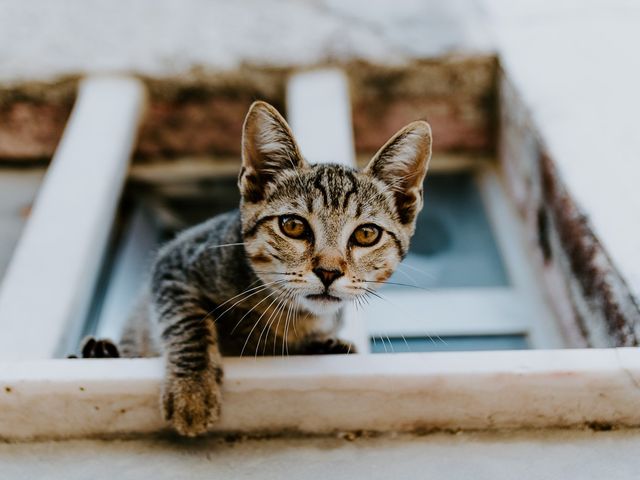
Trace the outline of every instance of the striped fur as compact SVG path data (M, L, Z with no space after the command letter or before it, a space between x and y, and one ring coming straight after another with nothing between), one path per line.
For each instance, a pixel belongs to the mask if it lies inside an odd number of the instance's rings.
M166 376L162 394L162 407L165 417L180 434L192 436L204 433L219 417L221 400L220 387L223 374L221 362L222 355L280 355L353 352L352 346L336 338L339 309L347 302L360 300L391 275L398 262L407 254L416 216L422 206L422 185L430 155L431 135L426 122L414 122L403 129L376 155L369 166L361 172L343 166L328 164L311 166L303 159L287 124L270 105L257 101L248 112L243 135L243 164L238 183L243 197L239 210L218 216L186 231L161 249L154 264L148 299L140 304L119 346L126 356L165 355ZM381 235L375 246L365 247L354 244L354 231L363 224L379 227ZM302 238L288 238L282 227L283 217L294 215L304 221L308 227Z

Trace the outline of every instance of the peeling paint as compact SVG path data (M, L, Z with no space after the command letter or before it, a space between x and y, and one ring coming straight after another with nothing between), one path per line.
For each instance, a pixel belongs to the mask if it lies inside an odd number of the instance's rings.
M530 247L535 253L533 258L545 280L544 285L548 287L548 297L555 308L566 334L569 346L613 347L620 346L637 346L640 338L640 309L626 283L614 266L590 225L589 219L574 201L537 131L517 91L501 70L499 83L500 95L500 117L499 158L504 170L508 185L529 233Z
M403 125L418 118L428 118L439 141L433 146L438 152L461 151L489 152L493 150L495 99L495 58L488 55L445 57L411 62L399 67L374 65L363 61L331 63L345 69L350 78L356 148L361 152L369 154L374 152ZM136 162L143 163L158 158L239 156L241 128L248 107L256 98L268 101L281 110L285 110L285 84L294 68L260 67L245 65L237 69L202 72L195 68L181 76L156 78L142 77L149 91L150 102L141 128L135 155ZM75 78L62 80L48 84L42 82L8 85L0 94L0 162L14 162L42 161L52 156L73 104L77 82ZM327 62L303 67L327 66Z

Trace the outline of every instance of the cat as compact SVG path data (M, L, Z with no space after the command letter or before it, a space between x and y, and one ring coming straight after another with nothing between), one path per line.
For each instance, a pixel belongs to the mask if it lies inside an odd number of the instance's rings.
M82 357L147 356L164 355L166 368L160 403L164 417L180 435L195 436L205 433L221 415L222 355L287 355L355 353L354 345L336 337L341 307L369 294L386 281L407 252L423 202L423 184L431 154L431 129L427 122L417 121L405 126L384 145L362 171L336 164L307 164L287 123L274 107L260 100L251 105L242 128L242 165L238 181L241 197L240 210L219 215L182 233L159 250L152 272L148 295L129 322L118 349L108 341L89 339L83 347Z

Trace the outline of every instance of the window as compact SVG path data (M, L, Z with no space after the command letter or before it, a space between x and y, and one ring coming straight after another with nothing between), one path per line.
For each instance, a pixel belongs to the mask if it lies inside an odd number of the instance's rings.
M44 174L44 169L37 168L28 170L4 169L0 178L0 230L2 234L0 241L0 282L4 275L21 232L28 217L30 209Z
M445 173L432 172L426 193L427 203L406 267L393 278L399 283L417 284L403 291L390 284L381 291L390 302L376 300L367 311L346 310L346 335L360 345L360 355L293 358L226 359L225 408L220 430L329 432L339 430L405 430L574 425L590 421L613 422L638 418L635 379L640 373L640 358L631 350L540 350L562 346L561 336L545 301L526 249L526 240L494 165L478 163L477 168ZM160 359L61 360L85 331L112 336L119 329L148 264L148 252L171 231L175 216L164 216L140 199L126 197L118 217L118 200L125 183L128 161L144 101L144 89L138 81L125 78L96 78L83 81L71 119L45 180L0 292L0 408L4 411L0 434L4 438L150 432L163 428L156 403L163 370ZM288 117L307 157L313 161L336 160L355 163L346 80L339 71L320 71L293 75L287 90ZM234 194L229 178L222 175L214 183L209 199L167 197L168 211L190 204L187 224L199 219L201 204L225 209ZM318 124L336 141L327 144L316 139ZM71 416L51 417L50 411L74 412ZM411 351L401 355L383 355L385 351ZM471 242L467 233L472 227L478 236ZM438 350L486 350L490 351L442 352ZM46 400L46 412L38 406Z

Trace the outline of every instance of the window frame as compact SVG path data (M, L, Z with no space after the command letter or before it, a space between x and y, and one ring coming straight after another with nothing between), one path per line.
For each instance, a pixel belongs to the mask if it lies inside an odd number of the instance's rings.
M139 81L126 78L95 78L82 81L78 100L60 146L46 176L31 217L3 283L0 300L0 439L56 438L147 433L165 430L158 404L163 372L162 359L67 360L50 358L59 352L88 300L88 292L96 280L110 230L144 103L144 89ZM252 433L280 433L284 432L325 433L348 430L409 431L607 425L640 425L640 350L629 348L598 349L453 352L242 359L225 358L224 409L222 420L213 430ZM480 173L480 179L489 183L484 195L495 215L502 216L509 203L500 200L496 173ZM333 113L349 119L346 82L339 72L328 75L341 99ZM351 338L369 343L362 319L347 311ZM58 306L31 301L25 292L48 287L58 293L46 298ZM353 144L345 141L335 155L354 164ZM61 278L42 270L43 265L59 267L69 262L86 267L63 269ZM93 174L71 186L67 180L82 166ZM316 127L296 121L293 128L301 140ZM497 230L501 251L509 250L513 232L504 235ZM294 87L289 88L289 105L298 106ZM312 86L325 88L325 83L310 73ZM62 231L56 238L46 238L53 229ZM515 283L526 286L533 279L523 278ZM62 249L51 256L51 245Z
M452 352L299 357L228 358L224 359L223 416L211 431L256 434L280 434L284 433L325 434L345 431L398 432L421 432L439 430L590 427L605 428L640 425L640 352L633 348ZM133 435L161 432L168 428L161 418L158 400L164 371L162 360L157 359L55 360L0 362L0 438L7 440Z
M45 359L64 355L68 349L67 338L76 338L85 317L106 250L120 195L126 178L128 166L145 103L145 90L141 81L132 78L103 76L85 79L79 86L77 99L63 135L39 190L31 212L3 279L0 295L0 360Z
M375 336L447 336L524 335L532 348L559 348L563 346L562 333L554 320L542 290L536 281L537 276L533 266L527 256L527 239L514 207L510 203L496 168L488 164L480 164L472 168L475 182L485 209L510 281L507 287L477 287L434 289L426 293L409 289L385 293L390 302L374 298L370 302L375 315L368 319L369 331ZM422 317L425 311L429 312L428 324L418 325L415 319ZM384 318L394 318L392 323L386 322ZM401 316L396 310L401 306Z

